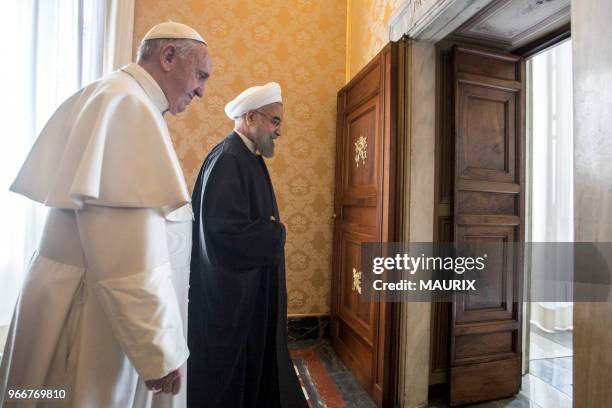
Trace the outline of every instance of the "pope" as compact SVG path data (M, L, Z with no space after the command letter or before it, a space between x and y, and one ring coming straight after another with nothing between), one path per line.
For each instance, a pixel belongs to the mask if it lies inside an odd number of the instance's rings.
M189 205L190 199L163 114L169 112L174 115L185 110L194 97L202 98L211 69L211 61L206 42L194 29L180 23L169 22L156 25L145 35L139 49L137 61L79 90L57 109L41 132L10 190L50 207L41 242L33 258L13 316L0 370L0 405L4 407L10 390L63 389L66 398L53 401L62 407L120 407L185 406L182 368L189 355L186 339L186 318L192 212ZM35 399L18 400L19 406L38 406Z

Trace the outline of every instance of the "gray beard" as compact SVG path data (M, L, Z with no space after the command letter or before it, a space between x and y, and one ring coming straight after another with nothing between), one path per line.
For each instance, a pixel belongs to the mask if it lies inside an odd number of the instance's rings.
M274 156L274 143L272 139L270 138L266 138L262 140L258 140L255 142L257 149L263 157L270 158Z

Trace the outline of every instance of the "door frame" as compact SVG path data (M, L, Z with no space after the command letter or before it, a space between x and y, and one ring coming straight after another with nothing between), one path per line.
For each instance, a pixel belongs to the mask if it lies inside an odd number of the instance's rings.
M442 188L440 173L443 169L440 160L442 143L452 141L451 156L454 156L454 130L451 135L451 140L446 140L443 126L445 122L441 123L442 116L446 113L443 105L446 95L441 94L448 89L441 67L440 61L453 45L474 47L474 45L464 42L444 39L436 43L436 147L435 190L436 198L434 216L434 233L438 239L438 232L443 226L444 218L452 217L453 207L453 196L449 202L437 203ZM521 57L521 78L526 78L526 59L550 48L571 37L571 22L511 52ZM433 374L436 362L434 353L436 338L433 334L438 313L432 306L432 329L430 365L430 373L429 398L443 394L447 394L449 367L444 370L439 369ZM523 348L522 353L522 375L528 373L529 343L529 331L527 327L529 320L529 309L524 298L520 307L522 315L521 327ZM527 111L527 103L526 80L523 87L521 106L521 128L519 132L521 153L525 158L526 151ZM528 293L530 278L529 270L524 267L522 287L523 293ZM527 163L523 161L521 171L522 195L526 194L526 183L525 174ZM521 210L521 219L525 220L525 211L528 197L524 197ZM438 326L438 331L445 332L450 329ZM522 232L524 239L526 236L526 223ZM486 47L486 45L480 44L475 47ZM446 382L440 380L446 376ZM528 261L524 258L523 265ZM491 49L496 50L492 44Z
M391 242L402 241L407 226L408 218L404 209L408 202L407 192L408 168L407 145L408 141L406 100L407 84L406 72L407 62L407 41L403 38L399 41L388 44L356 75L338 92L336 131L336 152L334 206L334 220L338 210L339 198L338 183L342 176L342 169L339 165L343 151L341 130L343 126L342 105L344 101L340 99L340 94L350 88L370 72L375 65L380 64L379 58L391 61L383 66L385 70L384 98L381 102L382 106L390 106L390 111L384 110L381 117L382 121L389 124L390 141L388 146L389 150L383 155L390 158L392 170L383 182L390 190L390 202L381 203L389 209L388 214L384 214L381 223L382 232L387 231ZM378 351L375 347L373 358L378 358L377 365L382 363L384 368L383 381L383 389L378 390L374 383L373 398L380 407L399 407L401 396L399 390L400 350L401 304L388 302L379 304L376 310L384 324L385 332L376 334L384 339L382 355L378 355ZM332 295L337 292L339 285L339 277L332 273ZM337 270L339 259L333 253L332 271ZM335 303L339 300L332 297L332 319L338 308ZM334 243L336 240L337 228L334 222ZM387 76L393 80L386 80Z

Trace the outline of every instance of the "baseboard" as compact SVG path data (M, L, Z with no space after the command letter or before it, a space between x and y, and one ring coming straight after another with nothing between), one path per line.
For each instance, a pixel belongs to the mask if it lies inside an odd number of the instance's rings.
M304 340L317 340L327 338L329 338L329 323L330 319L329 315L322 315L318 316L288 316L288 332L289 342L292 342Z

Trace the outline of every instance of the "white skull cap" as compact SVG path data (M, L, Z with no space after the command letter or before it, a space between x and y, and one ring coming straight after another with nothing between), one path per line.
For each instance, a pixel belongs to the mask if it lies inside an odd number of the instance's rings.
M170 21L158 24L151 28L144 37L142 41L156 39L188 39L193 40L207 44L201 35L194 29L184 24Z

